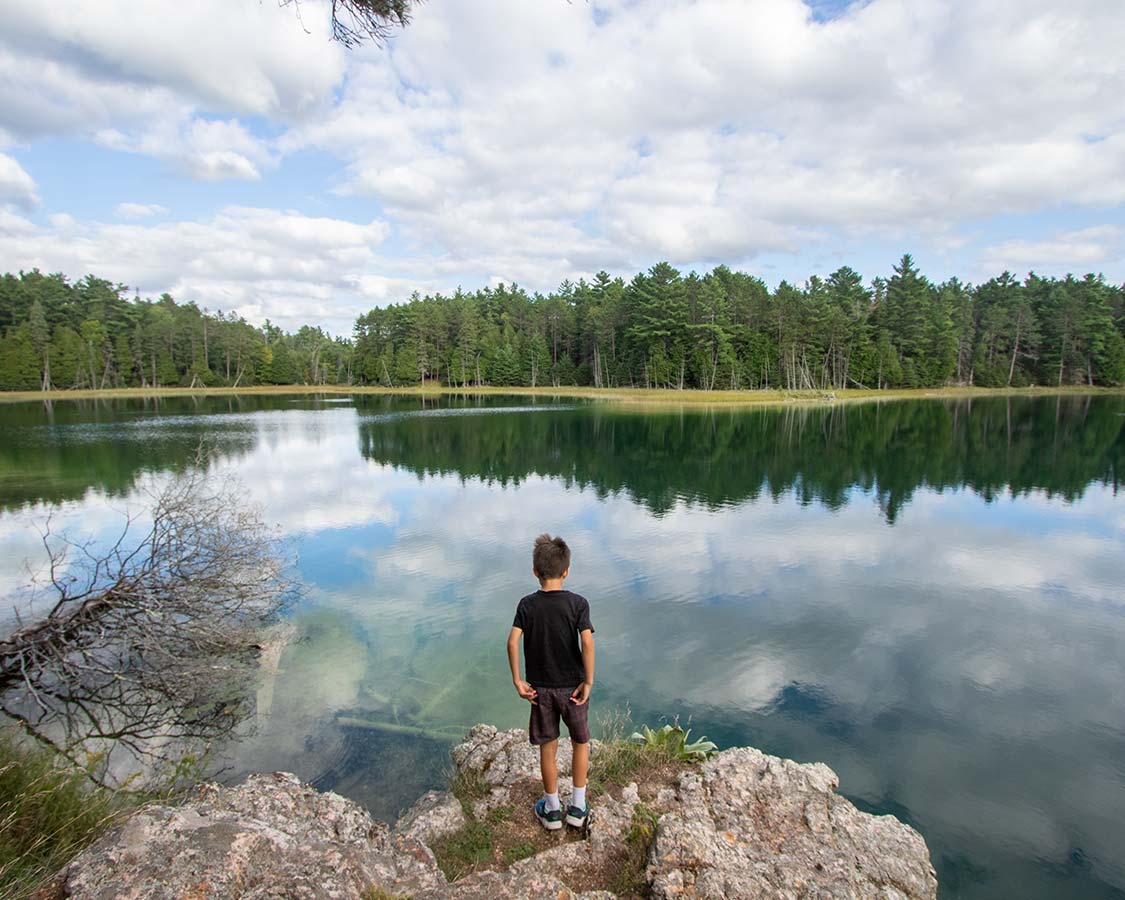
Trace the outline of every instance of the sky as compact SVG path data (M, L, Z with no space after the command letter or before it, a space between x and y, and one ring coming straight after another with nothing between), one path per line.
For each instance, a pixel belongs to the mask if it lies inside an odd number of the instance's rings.
M1009 269L1018 275L1099 272L1116 284L1125 279L1125 4L1118 0L619 0L428 0L390 44L348 50L329 39L326 2L302 0L299 9L269 0L0 0L0 271L61 271L74 280L92 272L148 297L161 294L291 329L308 322L347 335L358 313L421 293L510 283L541 292L602 270L628 278L660 261L703 272L721 263L761 276L770 286L852 266L870 280L910 252L928 277L978 283Z

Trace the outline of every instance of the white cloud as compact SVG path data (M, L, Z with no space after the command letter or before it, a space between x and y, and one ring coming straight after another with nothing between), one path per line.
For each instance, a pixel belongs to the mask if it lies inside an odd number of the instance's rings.
M238 120L211 120L196 118L191 120L160 122L141 133L129 135L113 129L103 129L94 136L98 144L120 151L145 154L162 160L189 177L206 182L232 179L257 180L261 179L260 164L273 164L273 154L267 141L256 138Z
M1083 270L1125 258L1125 229L1115 226L1102 225L1066 232L1044 240L1009 240L985 249L983 256L986 263L994 272L1004 269L1017 270L1024 267L1071 266Z
M114 212L117 217L127 219L141 219L163 214L169 212L166 208L158 204L148 204L133 202L122 202L116 206Z
M150 4L137 16L134 0L27 5L9 12L0 41L0 141L73 133L91 136L104 147L153 156L181 176L203 181L259 181L265 197L286 157L310 150L339 161L334 186L350 208L371 201L400 238L396 271L352 260L340 278L280 291L279 316L306 304L331 311L333 297L392 300L417 288L513 281L538 289L603 268L626 274L664 257L678 264L723 261L745 266L761 255L805 254L872 240L967 257L966 234L998 214L1021 217L1063 207L1095 209L1100 222L1125 203L1125 9L1114 0L998 0L994 2L869 0L824 23L800 0L608 0L591 5L498 0L419 7L414 22L387 48L368 46L347 54L327 40L324 2L302 2L303 25L273 3ZM986 236L980 265L1122 266L1119 242L1080 229L1043 242ZM263 276L217 293L269 314L273 281ZM107 256L107 274L129 277Z
M441 257L443 267L536 282L597 267L638 267L664 255L676 261L746 259L763 252L797 251L827 232L913 234L921 227L948 248L950 227L997 213L1026 213L1065 203L1114 205L1125 202L1125 71L1116 49L1125 38L1125 8L1090 0L1060 10L1048 2L983 4L873 0L828 23L816 22L800 0L669 2L588 6L518 4L495 1L420 16L389 53L357 56L336 109L291 131L283 147L314 146L341 155L350 167L344 189L375 197L408 238ZM607 8L609 23L595 24Z
M35 182L16 160L6 154L0 153L0 205L9 204L24 208L29 208L38 202Z
M260 179L263 164L273 161L267 142L252 136L233 114L299 121L330 101L332 90L344 74L345 58L342 49L328 39L326 6L317 0L301 3L301 17L272 3L228 3L212 0L185 5L163 0L138 5L134 0L115 0L108 4L79 0L65 4L7 4L0 42L0 91L6 98L0 110L0 140L12 141L59 135L89 136L106 147L154 156L188 177L201 180Z
M303 115L322 103L344 72L344 52L327 39L326 4L312 0L301 3L301 19L272 3L233 3L205 0L187 5L166 0L138 4L135 0L74 0L65 4L5 4L3 39L6 65L0 65L1 78L9 84L19 82L26 92L56 110L80 117L68 127L57 115L9 119L5 124L17 133L31 134L60 129L80 131L127 110L130 101L160 93L195 107L258 115ZM45 68L49 69L47 82L39 81Z

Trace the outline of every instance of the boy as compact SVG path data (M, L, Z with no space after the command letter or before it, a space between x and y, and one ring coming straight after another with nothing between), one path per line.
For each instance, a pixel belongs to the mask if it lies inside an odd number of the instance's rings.
M587 600L561 587L569 573L570 549L562 538L544 534L535 539L533 554L533 573L540 583L540 590L520 599L506 647L516 692L531 703L529 741L540 748L541 773L545 794L535 805L535 814L542 826L549 830L561 830L563 823L580 828L588 822L589 808L585 795L589 753L588 702L594 679L594 641ZM560 717L566 723L573 747L572 772L574 791L564 817L558 794L557 755ZM519 676L519 640L523 637L527 682Z

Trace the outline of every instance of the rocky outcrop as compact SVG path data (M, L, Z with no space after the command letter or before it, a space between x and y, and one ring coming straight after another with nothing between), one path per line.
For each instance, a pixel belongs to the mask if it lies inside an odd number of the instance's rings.
M445 884L428 847L411 837L393 836L385 824L376 822L354 803L332 793L320 793L287 773L252 776L236 787L205 785L180 806L152 806L140 811L83 852L64 872L63 894L77 900L207 900L212 898L330 900L360 897L375 884L395 894L407 895Z
M679 778L676 804L659 820L649 860L648 872L654 898L766 898L811 897L908 898L936 897L936 879L924 841L916 831L891 816L875 816L860 812L848 801L834 792L839 782L834 772L823 764L804 765L764 754L750 747L729 750Z
M824 765L803 765L739 747L677 774L666 787L629 785L615 795L599 797L587 840L556 841L528 859L471 874L450 885L439 870L430 847L468 821L459 801L444 793L427 794L390 829L374 821L353 803L333 794L320 794L286 774L254 776L234 789L206 785L181 807L149 807L85 851L65 872L65 891L76 900L110 900L114 898L359 898L363 896L410 896L417 900L611 900L608 883L595 883L621 861L639 803L655 823L642 859L644 883L653 897L734 900L748 898L877 898L881 900L936 899L937 881L922 836L893 817L864 814L836 792L838 777ZM457 770L484 787L470 809L479 818L502 806L538 777L538 758L523 732L477 726L452 753ZM565 776L570 754L567 747L559 752Z

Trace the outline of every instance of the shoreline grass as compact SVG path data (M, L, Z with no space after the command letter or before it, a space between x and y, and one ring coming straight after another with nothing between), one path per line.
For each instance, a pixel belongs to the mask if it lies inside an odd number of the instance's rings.
M84 848L136 810L140 802L138 798L118 794L90 783L85 772L65 765L48 750L19 739L8 730L0 731L0 899L5 900L31 896L37 889L45 886Z
M792 391L778 390L717 390L645 388L543 387L395 387L328 385L269 385L242 387L200 387L130 388L0 392L0 403L20 403L40 401L151 399L179 397L321 395L360 395L441 398L503 396L590 400L623 405L724 407L777 405L798 402L811 404L910 399L960 399L1001 396L1125 395L1125 387L1092 387L1088 386L993 388L955 386L911 389L850 389L833 391L815 390Z

